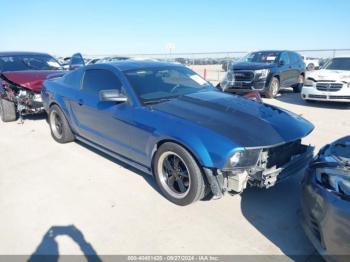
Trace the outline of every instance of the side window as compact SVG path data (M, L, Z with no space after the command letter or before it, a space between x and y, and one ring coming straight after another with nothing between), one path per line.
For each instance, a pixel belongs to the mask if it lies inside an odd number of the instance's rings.
M118 77L112 72L107 70L97 69L91 69L85 71L82 87L83 91L91 93L98 94L99 91L104 90L109 90L116 89L121 90L122 84Z
M281 54L280 61L284 61L284 65L286 65L290 64L289 57L287 53L285 52Z
M290 60L292 64L296 64L300 62L301 60L301 56L300 58L299 54L292 52L289 53Z

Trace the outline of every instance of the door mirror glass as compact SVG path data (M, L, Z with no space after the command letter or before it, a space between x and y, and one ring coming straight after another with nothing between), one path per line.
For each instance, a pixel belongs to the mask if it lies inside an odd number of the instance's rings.
M280 60L279 62L279 66L284 66L285 65L285 61L284 60Z
M83 58L81 54L79 53L77 53L73 55L70 60L69 66L69 70L74 70L82 67L85 66L85 63Z
M112 89L114 90L101 90L99 93L99 97L101 102L119 102L117 103L127 102L127 97L118 90L116 89Z

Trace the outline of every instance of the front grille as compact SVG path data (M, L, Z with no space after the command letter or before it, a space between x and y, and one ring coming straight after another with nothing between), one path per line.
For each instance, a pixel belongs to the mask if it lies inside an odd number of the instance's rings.
M329 96L330 99L350 99L350 96Z
M296 140L298 141L288 143L275 147L267 149L268 151L267 168L271 168L275 166L278 168L283 166L292 160L293 156L298 155L299 155L306 152L306 148L305 146L301 144L301 140Z
M235 81L253 81L254 79L254 73L253 71L249 71L237 70L238 71L234 71Z
M343 86L343 84L339 83L317 83L316 86L317 90L322 91L326 91L335 92L340 90Z
M325 95L309 95L309 98L316 98L317 99L318 98L323 99L327 99L327 96Z
M327 82L325 83L337 82L334 80L319 80L316 82Z

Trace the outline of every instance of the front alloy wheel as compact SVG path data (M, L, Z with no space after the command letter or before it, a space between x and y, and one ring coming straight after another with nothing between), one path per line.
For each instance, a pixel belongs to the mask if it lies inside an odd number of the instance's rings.
M166 152L160 156L157 167L158 171L161 175L160 180L164 189L166 190L168 194L175 198L181 198L185 197L188 193L190 188L190 184L191 182L188 169L184 161L176 153L172 152Z
M160 146L154 157L153 166L153 170L156 181L162 193L169 201L182 206L188 205L204 197L205 189L206 189L203 177L202 172L196 161L189 152L178 144L167 142Z
M273 98L277 96L279 92L280 88L280 83L278 78L277 77L273 77L271 80L269 85L264 94L266 98Z

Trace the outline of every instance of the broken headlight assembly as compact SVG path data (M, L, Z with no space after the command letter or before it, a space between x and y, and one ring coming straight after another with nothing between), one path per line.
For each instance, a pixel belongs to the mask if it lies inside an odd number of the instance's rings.
M350 199L350 136L342 138L330 145L323 147L311 166L315 170L314 172L316 180L319 185L336 194L342 197L347 197L345 198Z
M237 169L247 169L256 166L256 165L258 161L262 150L260 149L248 149L244 150L240 150L235 152L228 160L225 166L224 171L231 171Z
M316 180L318 184L335 193L341 196L346 197L350 199L350 170L348 171L342 169L334 168L320 168L316 169Z

